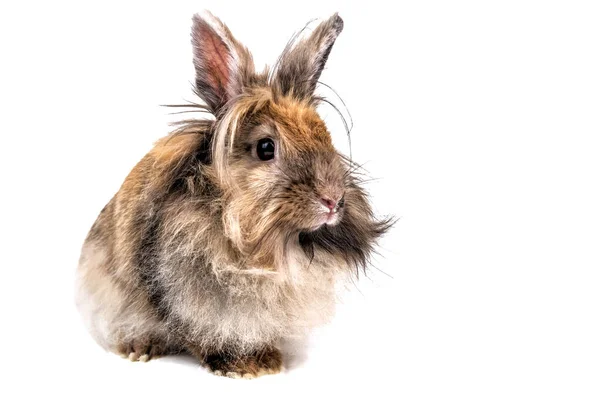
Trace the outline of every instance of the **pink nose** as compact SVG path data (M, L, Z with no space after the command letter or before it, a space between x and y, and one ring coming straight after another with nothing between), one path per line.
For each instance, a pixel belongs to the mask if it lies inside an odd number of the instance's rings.
M321 203L327 207L328 207L330 211L333 211L336 207L338 203L338 202L326 197L322 197L324 198L321 198Z

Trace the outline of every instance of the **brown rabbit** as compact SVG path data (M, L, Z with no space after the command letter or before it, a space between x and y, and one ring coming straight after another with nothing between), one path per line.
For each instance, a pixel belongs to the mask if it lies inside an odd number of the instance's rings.
M320 24L308 37L287 48L273 69L256 74L250 52L235 39L223 22L208 14L193 17L192 39L197 93L215 119L184 121L178 130L158 141L152 150L135 166L120 189L101 212L85 240L78 270L77 304L93 337L105 348L137 361L177 352L190 352L214 373L231 377L253 377L282 371L282 358L277 346L281 339L301 334L331 317L335 298L335 284L366 264L376 239L392 224L387 220L377 222L355 175L356 165L334 150L328 130L315 109L320 100L314 93L321 72L344 22L337 14Z

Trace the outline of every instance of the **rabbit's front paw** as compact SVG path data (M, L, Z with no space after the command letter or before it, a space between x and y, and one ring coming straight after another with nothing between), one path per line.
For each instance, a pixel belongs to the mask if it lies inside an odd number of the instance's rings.
M147 337L143 338L138 338L120 343L117 347L117 353L121 355L122 357L127 358L132 361L140 361L145 362L157 357L168 354L168 348L164 341L154 338Z
M276 374L282 371L283 367L281 354L278 349L271 347L266 348L243 356L233 356L229 355L225 352L217 353L209 355L204 358L204 363L214 375L225 376L232 378L240 378L251 379L269 374Z

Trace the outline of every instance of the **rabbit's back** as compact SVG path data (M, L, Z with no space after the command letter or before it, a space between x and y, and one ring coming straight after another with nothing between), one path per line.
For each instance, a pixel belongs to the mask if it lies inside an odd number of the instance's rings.
M82 250L77 273L76 289L77 305L91 334L105 349L117 352L120 345L132 341L141 336L166 334L164 324L160 321L140 283L139 260L144 221L147 184L151 174L152 157L148 155L136 165L123 184L119 191L101 211L86 238Z

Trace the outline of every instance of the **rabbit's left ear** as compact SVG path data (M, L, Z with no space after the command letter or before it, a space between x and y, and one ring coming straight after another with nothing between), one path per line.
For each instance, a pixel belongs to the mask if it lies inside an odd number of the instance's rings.
M343 29L343 21L340 16L336 13L327 20L323 22L313 31L309 37L301 41L289 51L284 52L275 73L275 79L274 83L283 94L292 96L299 99L307 99L313 96L317 83L323 69L336 39Z
M215 115L231 100L241 93L245 83L254 72L254 64L251 55L247 49L235 39L225 24L207 11L200 15L195 15L193 19L192 38L194 57L194 65L196 72L196 87L199 95L206 103Z

